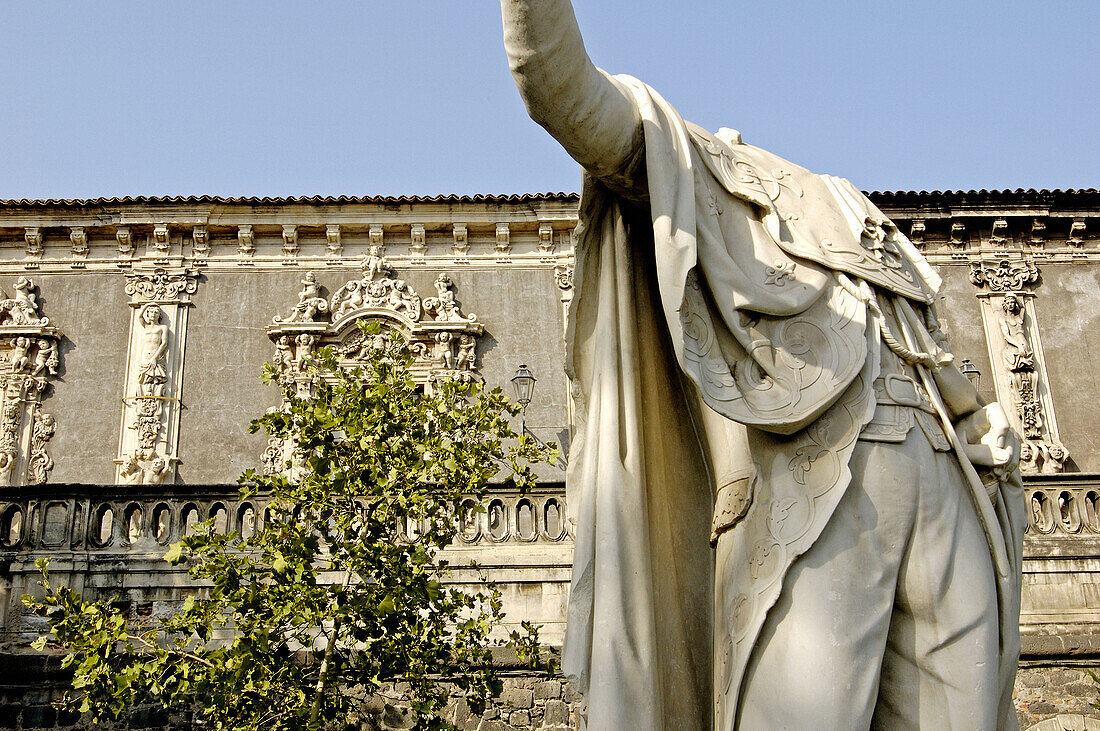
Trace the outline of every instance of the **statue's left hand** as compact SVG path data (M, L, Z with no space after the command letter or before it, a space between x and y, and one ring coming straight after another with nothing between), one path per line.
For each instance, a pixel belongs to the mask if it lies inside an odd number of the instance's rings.
M956 430L963 443L966 456L973 464L988 467L1000 478L1006 478L1018 465L1021 441L1019 436L1013 428L1000 404L995 402L980 408L959 421L956 425Z

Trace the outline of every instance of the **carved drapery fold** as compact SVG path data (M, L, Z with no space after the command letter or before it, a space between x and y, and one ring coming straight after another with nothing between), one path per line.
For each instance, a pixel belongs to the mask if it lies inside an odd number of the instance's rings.
M1040 283L1040 272L1032 259L995 259L971 261L971 281L984 291L978 295L998 400L1012 416L1024 440L1021 452L1021 470L1026 474L1062 472L1068 455L1059 437L1034 306L1034 287Z
M51 325L48 318L41 315L33 283L28 277L18 277L11 298L0 291L0 485L39 484L46 482L54 462L47 452L47 445L55 430L55 418L41 409L41 402L49 381L58 375L61 331Z

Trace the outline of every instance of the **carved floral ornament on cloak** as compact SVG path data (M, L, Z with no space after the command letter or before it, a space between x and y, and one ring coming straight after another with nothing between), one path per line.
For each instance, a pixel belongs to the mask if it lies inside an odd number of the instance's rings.
M312 380L305 367L305 362L322 347L331 347L343 367L352 367L371 352L389 348L391 332L399 332L415 358L411 368L414 379L428 389L436 380L447 379L471 380L480 379L476 349L478 340L485 330L476 315L464 313L455 291L455 283L448 273L440 273L434 281L435 297L422 298L409 282L399 277L384 255L384 248L375 243L360 263L361 277L345 282L326 300L314 272L308 272L302 279L297 302L286 315L275 316L266 331L276 347L272 358L281 385L293 389L299 396L308 397L312 390ZM264 470L269 473L282 472L289 446L272 439L263 456ZM380 324L381 330L372 336L359 329L359 322Z
M0 401L0 484L7 485L45 483L54 462L47 452L47 443L56 431L55 418L41 409L41 402L49 381L58 375L60 363L59 346L64 335L42 314L33 282L28 277L19 277L14 283L11 297L0 291Z

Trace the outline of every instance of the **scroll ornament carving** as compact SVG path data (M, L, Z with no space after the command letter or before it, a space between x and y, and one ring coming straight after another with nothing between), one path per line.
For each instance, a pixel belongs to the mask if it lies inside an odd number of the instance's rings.
M170 273L163 269L156 269L151 273L130 275L125 288L125 292L132 297L140 300L161 301L176 299L185 294L193 294L197 289L197 282L194 275L190 272L178 273Z
M435 296L423 300L408 282L398 277L384 255L381 245L372 245L360 265L362 275L338 288L323 308L317 279L310 273L303 280L298 304L287 317L275 318L267 331L274 345L272 363L279 385L307 398L314 387L305 362L322 347L331 347L341 363L350 368L374 351L392 348L391 333L400 332L414 356L412 375L427 388L441 379L479 380L476 348L484 328L475 315L463 313L452 278L444 272L435 279ZM285 444L270 441L262 457L264 471L283 472L286 457L293 451ZM382 326L377 334L366 333L357 326L359 322L373 322Z
M984 286L995 292L1019 291L1030 285L1038 283L1039 279L1039 271L1034 262L1029 259L1021 261L1011 261L1007 259L1002 259L993 264L983 261L975 261L971 263L970 279L976 285L980 287Z
M29 278L21 277L14 283L14 294L9 298L0 291L0 485L39 484L46 481L54 463L45 449L56 428L54 417L42 411L41 400L49 380L58 375L59 363L59 342L64 335L41 314L33 283Z
M565 265L558 265L555 269L555 281L560 290L569 290L573 288L573 268Z

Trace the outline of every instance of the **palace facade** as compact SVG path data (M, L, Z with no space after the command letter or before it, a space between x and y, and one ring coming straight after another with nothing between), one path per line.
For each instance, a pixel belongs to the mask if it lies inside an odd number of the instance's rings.
M563 369L565 313L572 295L573 237L579 199L571 194L455 197L224 198L204 197L0 201L0 666L0 727L65 728L77 723L48 706L64 678L53 659L26 647L45 627L23 611L18 597L34 590L36 558L49 556L53 573L90 597L118 595L136 617L170 611L188 590L188 578L160 558L193 522L214 517L220 530L248 532L263 517L263 499L239 500L235 480L245 468L279 469L284 446L248 432L248 421L279 405L279 391L258 379L264 361L294 381L304 357L326 345L350 362L372 346L355 325L364 319L402 330L417 347L416 378L467 377L505 388L522 365L538 379L523 419L528 432L568 454L573 411ZM873 193L871 198L925 254L944 279L938 308L955 353L987 398L1000 400L1025 436L1023 470L1029 504L1021 624L1023 648L1016 698L1022 729L1100 728L1096 688L1085 671L1100 664L1100 360L1100 236L1100 190ZM537 490L521 495L499 488L485 500L485 512L463 526L453 558L475 558L504 589L509 617L542 623L544 641L561 644L573 548L561 464L543 465ZM566 683L515 676L489 719L457 718L462 728L572 728L583 701ZM131 725L164 726L170 721L150 711Z

